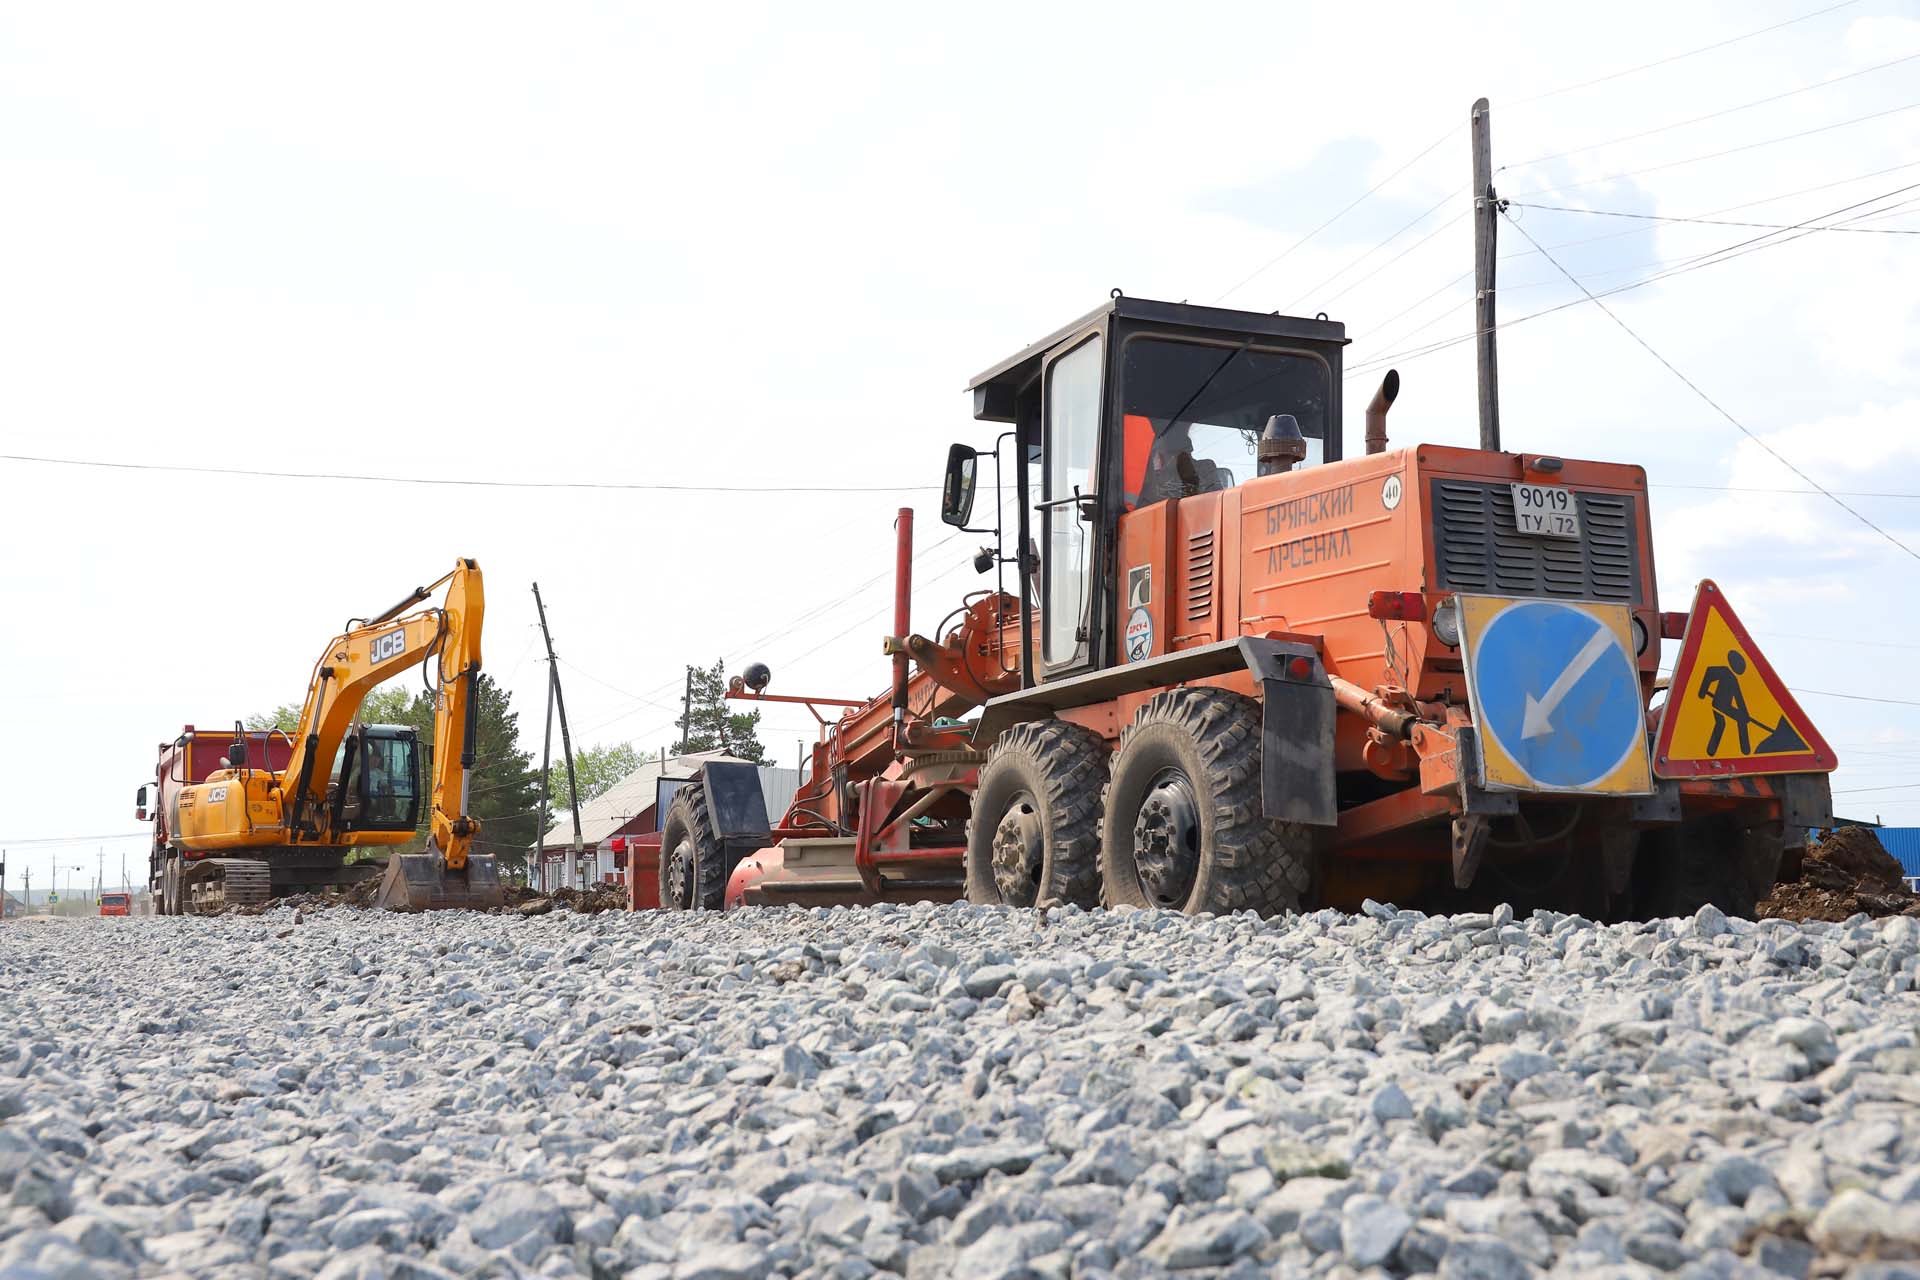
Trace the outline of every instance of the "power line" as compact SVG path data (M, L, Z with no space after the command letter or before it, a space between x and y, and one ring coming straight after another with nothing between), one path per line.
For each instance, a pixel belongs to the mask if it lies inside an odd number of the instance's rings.
M551 490L595 490L700 493L888 493L938 490L938 485L831 486L825 485L710 485L645 482L523 481L251 469L108 461L32 455L0 454L0 460L26 463L91 468L247 477L466 487Z
M827 614L867 592L893 576L895 570L890 568L855 586L842 596L819 605L760 637L740 645L731 653L722 657L722 662L739 660L741 655L777 638L790 637ZM956 531L920 550L913 557L915 564L964 536L963 531ZM637 708L630 707L620 713L583 729L582 734L592 732L635 714ZM676 686L679 680L678 676L651 690L651 694L658 695ZM823 646L840 637L836 635L820 642ZM934 581L947 575L942 574L926 581Z
M1920 108L1920 101L1817 127L1670 162L1595 178L1516 193L1512 199L1548 194L1616 181L1720 158L1808 137Z
M1808 219L1794 228L1799 235L1784 236L1779 232L1769 232L1682 260L1682 265L1581 298L1572 299L1498 324L1496 330L1508 328L1580 305L1589 300L1612 296L1696 270L1726 262L1753 252L1786 244L1822 229L1811 224L1920 188L1920 184L1911 184ZM1343 378L1349 379L1392 363L1419 358L1479 337L1481 332L1475 330L1420 346L1367 359L1349 367ZM1530 243L1538 246L1538 242L1522 231ZM1553 260L1541 246L1537 251Z
M1463 193L1467 188L1463 186L1454 190L1410 220L1377 244L1350 260L1332 274L1285 305L1282 310L1290 315L1302 302L1339 278L1347 272L1388 245ZM1384 265L1389 265L1407 252L1423 243L1435 233L1431 233ZM1349 285L1347 290L1343 290L1342 294L1355 286Z
M1840 2L1778 23L1681 53L1584 81L1564 86L1519 100L1509 105L1516 106L1529 104L1674 63L1723 48L1803 22L1849 6L1859 0L1840 0Z
M1501 166L1498 172L1506 172L1573 156L1719 118L1816 90L1918 59L1920 53L1915 53L1809 85L1669 124L1552 154Z
M1776 224L1697 217L1689 217L1527 203L1511 200L1513 207L1659 222L1783 230L1797 229L1797 224ZM1829 227L1817 229L1844 233L1894 235L1920 235L1920 229L1891 229L1856 227Z
M1541 254L1612 321L1711 408L1749 439L1811 487L1818 490L1861 523L1916 560L1920 560L1920 555L1836 495L1828 491L1802 469L1790 461L1725 409L1655 349L1543 248ZM1507 221L1538 249L1538 244L1518 221L1509 216Z
M1782 201L1799 196L1855 183L1920 166L1920 159L1852 176L1707 211L1696 218L1701 219ZM1470 270L1454 276L1429 293L1379 324L1376 329L1382 330L1454 287L1471 280L1473 274ZM1426 330L1443 320L1448 312L1444 310L1432 317L1391 337L1372 341L1368 345L1375 349L1393 347ZM1546 245L1546 249L1570 248L1641 233L1639 228L1630 227L1624 230ZM1526 248L1499 255L1499 261L1504 262L1537 256L1539 251ZM1521 286L1509 286L1506 291L1511 293Z
M1832 795L1863 794L1877 792L1920 789L1920 783L1904 784L1862 788L1843 789L1832 791Z
M1920 707L1920 700L1909 700L1802 688L1789 686L1792 692L1799 695L1830 697L1847 700L1901 706ZM1902 550L1908 550L1903 545Z
M1212 300L1215 305L1250 283L1326 230L1452 137L1460 126L1454 125L1447 128L1440 136L1361 195L1232 286Z
M1649 483L1654 488L1706 491L1818 496L1824 492L1850 497L1907 500L1920 499L1920 493L1908 492L1830 490L1822 491L1774 487L1716 485L1672 482Z
M1416 241L1403 250L1325 300L1324 306L1329 306L1389 268L1426 244L1470 215L1473 209L1469 206ZM1447 199L1457 197L1461 193L1457 191Z

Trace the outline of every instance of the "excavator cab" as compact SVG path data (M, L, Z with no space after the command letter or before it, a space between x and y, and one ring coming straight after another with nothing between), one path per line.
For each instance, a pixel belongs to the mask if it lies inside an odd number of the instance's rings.
M355 831L414 831L419 824L420 804L417 734L408 726L359 724L343 740L334 765L328 791L331 830L341 833Z

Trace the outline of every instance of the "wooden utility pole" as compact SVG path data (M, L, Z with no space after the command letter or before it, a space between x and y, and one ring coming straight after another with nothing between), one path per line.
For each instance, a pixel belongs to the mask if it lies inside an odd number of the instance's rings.
M1497 452L1501 449L1498 406L1495 297L1497 221L1500 205L1492 184L1489 102L1483 97L1474 102L1471 115L1474 216L1475 280L1475 318L1480 448Z
M682 735L681 743L691 750L692 729L691 714L691 701L693 674L691 666L686 669L685 690L683 697L683 719L681 723Z
M533 588L540 624L548 655L551 693L558 714L571 802L573 837L566 862L566 880L568 887L576 887L577 863L584 849L579 808L579 796L562 689L557 669L557 663L538 586L535 582Z
M538 823L533 852L534 865L538 868L540 878L539 889L545 890L544 838L547 828L551 744L554 701L554 683L551 677L551 667L550 663L550 678L547 684L547 693L539 792Z

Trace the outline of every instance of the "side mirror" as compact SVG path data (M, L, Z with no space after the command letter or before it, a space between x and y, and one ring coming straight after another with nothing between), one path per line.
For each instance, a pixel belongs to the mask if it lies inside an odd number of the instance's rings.
M943 486L941 517L945 523L958 527L966 526L970 518L974 501L978 464L978 452L965 444L956 443L950 447Z
M148 786L142 786L137 790L136 801L136 821L147 821Z

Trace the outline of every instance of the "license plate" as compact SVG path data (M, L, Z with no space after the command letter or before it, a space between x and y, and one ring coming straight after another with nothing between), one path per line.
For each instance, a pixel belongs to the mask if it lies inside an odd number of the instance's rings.
M1573 493L1564 486L1515 483L1511 485L1517 529L1520 533L1547 537L1577 539L1581 536L1577 506Z

